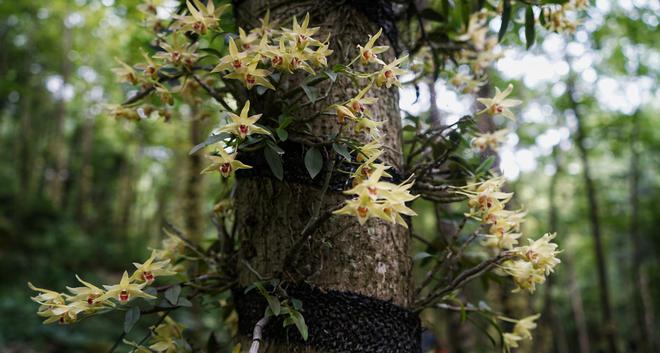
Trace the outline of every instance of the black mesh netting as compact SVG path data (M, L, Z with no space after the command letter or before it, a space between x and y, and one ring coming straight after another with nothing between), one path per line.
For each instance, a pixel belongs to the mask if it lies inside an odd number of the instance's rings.
M289 297L301 300L303 304L302 313L308 326L309 334L308 340L304 341L294 325L283 329L283 318L272 319L264 330L264 339L279 342L289 342L329 352L362 353L421 353L421 322L416 314L390 302L352 293L318 289L305 284L286 288ZM256 289L245 293L243 288L233 290L233 295L239 318L239 333L251 337L255 325L263 316L267 306L266 300Z

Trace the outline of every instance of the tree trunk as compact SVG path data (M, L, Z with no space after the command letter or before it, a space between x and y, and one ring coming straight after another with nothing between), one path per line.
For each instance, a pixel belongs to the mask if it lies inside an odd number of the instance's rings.
M404 227L372 219L361 227L354 217L333 216L302 241L296 269L284 269L285 260L300 237L301 232L319 206L322 213L344 202L347 197L339 192L328 191L324 194L317 186L266 177L238 177L235 191L237 235L242 242L237 269L241 286L247 286L258 280L256 273L265 278L285 272L289 278L282 278L290 282L305 282L318 289L357 293L363 296L389 301L404 308L411 303L411 261L408 252L410 234ZM278 21L281 26L290 26L291 16L304 16L307 11L311 16L310 24L321 27L320 39L331 33L330 48L335 51L330 58L329 68L338 63L349 63L358 53L355 45L366 42L368 35L378 32L378 27L353 6L326 1L285 1L246 0L237 5L236 10L238 24L248 28L257 25L256 19L264 15L269 6L271 13L271 21ZM401 126L398 104L398 90L394 88L372 89L372 93L379 100L371 109L376 120L386 122L382 129L386 150L382 161L399 171L402 167ZM344 101L356 95L359 90L350 80L339 78L330 92L328 101L315 104L305 114L311 115L328 104ZM312 132L318 136L325 136L340 129L334 118L317 118L310 122ZM269 352L310 352L325 351L284 342L274 343L265 337ZM261 107L257 105L256 112L277 112L277 107ZM392 49L381 56L384 61L390 62L394 56ZM296 77L285 77L280 84L297 84ZM379 40L379 45L389 45L383 35ZM326 177L328 162L318 177ZM387 342L381 342L381 349L390 348ZM323 333L310 330L310 336ZM328 337L340 341L339 337Z
M569 293L578 338L579 350L580 353L591 353L589 334L583 305L583 301L580 290L577 276L576 275L572 263L572 258L567 252L562 258L563 262L569 278Z
M543 341L542 346L549 348L551 352L562 353L568 353L569 351L564 328L558 316L552 294L552 289L556 281L555 276L550 276L547 280L545 289L544 308L542 317L546 317L545 334L540 336ZM559 222L558 210L556 202L556 197L557 185L561 169L559 158L559 147L554 145L552 153L555 169L555 173L551 178L548 194L549 204L549 232L558 232Z
M72 30L63 23L61 70L62 85L57 105L57 111L55 115L54 130L51 142L50 154L52 154L53 162L52 171L48 185L49 195L53 204L56 209L60 209L64 203L64 188L69 172L67 168L67 150L65 130L65 123L67 111L64 94L66 85L69 80L71 65L68 54L72 44Z
M650 338L653 337L653 323L648 321L646 313L650 311L645 305L642 276L643 246L639 230L639 179L640 175L639 154L640 113L637 112L631 116L632 122L632 127L630 143L631 154L630 165L630 205L631 209L629 227L632 243L632 250L631 257L632 261L631 276L634 280L635 290L634 310L638 328L635 332L636 339L638 343L640 352L652 352Z
M612 353L617 353L616 332L611 309L605 253L603 247L595 185L591 174L587 149L585 144L586 132L584 126L584 117L582 117L579 109L579 105L575 96L575 86L573 81L569 80L568 85L568 97L577 122L577 129L575 137L575 141L578 149L583 168L583 175L588 202L589 221L591 226L592 235L595 249L596 265L599 286L602 318L602 329L607 352Z

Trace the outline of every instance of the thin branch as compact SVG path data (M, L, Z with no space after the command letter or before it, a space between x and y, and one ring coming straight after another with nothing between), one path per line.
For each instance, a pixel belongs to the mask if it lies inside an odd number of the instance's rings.
M219 103L228 111L233 112L233 109L228 105L220 94L212 87L207 84L202 80L195 74L192 74L193 79L205 90Z
M481 263L461 273L447 286L434 293L430 294L425 298L421 300L415 305L416 311L420 311L426 307L433 304L437 300L454 290L460 288L474 279L478 277L483 273L491 269L500 263L513 257L515 254L508 252L504 252L494 257L483 261Z

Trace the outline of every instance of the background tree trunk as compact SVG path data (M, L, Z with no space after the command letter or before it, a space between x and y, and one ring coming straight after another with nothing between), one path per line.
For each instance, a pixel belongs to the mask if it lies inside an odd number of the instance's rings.
M409 232L404 227L372 219L361 227L354 217L334 216L318 228L304 244L296 272L290 280L297 281L304 280L317 288L352 292L392 302L405 307L411 302L410 276L412 259L408 256ZM258 277L243 263L248 263L259 274L267 277L281 271L286 257L319 203L322 212L342 203L347 198L343 194L329 191L325 196L317 187L262 177L238 178L235 193L237 235L242 241L238 270L240 284L246 286L256 281ZM239 26L248 28L258 25L257 20L270 8L272 21L278 21L280 26L290 26L291 16L304 16L307 11L311 16L310 24L322 27L318 37L323 38L331 33L330 48L335 51L330 58L329 68L338 63L349 63L358 53L356 45L367 41L368 35L378 32L378 27L350 4L320 1L281 1L247 0L235 7ZM386 147L384 162L400 171L402 166L401 133L397 88L373 89L371 93L379 99L372 109L374 120L383 121L383 142ZM349 80L340 78L334 85L327 101L316 104L304 114L311 114L329 104L346 100L354 96L360 90ZM312 131L319 136L325 136L340 129L334 117L321 117L311 121ZM287 345L274 346L269 344L268 352L311 352L315 350ZM276 112L276 107L257 107L257 112ZM389 62L395 54L390 50L382 55L382 59ZM280 85L297 82L295 77L284 77ZM379 40L379 45L389 45L383 35ZM318 177L323 177L327 170L327 166Z
M575 140L583 168L583 175L588 202L589 222L590 222L595 251L596 265L599 286L602 317L602 326L603 336L605 340L607 353L617 353L616 331L612 315L608 283L607 269L599 218L598 205L595 186L591 173L587 148L585 143L586 133L584 126L584 117L581 116L577 99L575 95L575 85L571 78L568 83L568 97L577 122L577 128Z

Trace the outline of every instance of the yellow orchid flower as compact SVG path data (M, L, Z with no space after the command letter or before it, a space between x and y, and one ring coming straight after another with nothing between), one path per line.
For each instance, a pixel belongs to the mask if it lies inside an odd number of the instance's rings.
M144 76L148 79L156 79L158 76L158 72L162 66L154 62L142 48L140 48L142 54L146 62L135 65L136 69L142 70Z
M555 238L556 233L551 234L547 233L537 240L529 240L530 244L527 246L520 247L518 250L526 260L533 264L537 268L539 269L548 276L561 261L556 257L559 253L557 244L550 242Z
M349 100L345 105L348 108L355 114L363 114L368 115L367 113L366 106L376 103L378 99L371 97L364 97L371 87L371 83L367 86L359 91L357 95Z
M502 92L496 87L496 95L492 98L477 98L477 101L484 105L486 107L484 109L478 112L478 114L488 113L491 116L499 115L500 114L512 120L515 120L515 117L513 113L509 108L511 108L519 105L522 103L520 100L510 99L505 98L511 93L513 89L513 85L509 84L506 90Z
M228 177L233 174L236 170L243 169L249 169L253 167L246 165L239 161L235 160L237 153L229 154L222 148L216 151L220 155L211 155L207 157L212 160L212 164L203 169L201 173L203 174L215 172L219 172L224 177Z
M400 83L397 76L407 72L399 67L400 64L407 60L408 56L406 56L399 58L384 66L376 73L376 77L375 82L378 87L382 87L383 85L389 88L393 85L400 86Z
M153 58L166 61L176 66L184 65L189 68L192 68L198 57L196 50L198 46L198 43L190 45L182 34L173 35L170 43L164 42L160 43L160 47L165 51L160 51L153 55Z
M536 284L541 284L545 282L545 277L543 271L535 268L532 263L522 260L517 260L504 263L501 267L504 272L512 276L513 280L517 287L513 292L517 292L522 290L526 290L531 293L535 292Z
M156 262L157 252L153 250L151 256L143 263L132 263L136 268L136 270L130 278L131 281L143 281L147 284L151 284L157 277L174 275L178 273L173 270L169 259Z
M318 40L311 38L314 34L318 32L319 27L308 28L309 24L310 17L309 13L307 13L302 23L303 24L298 24L297 18L294 15L292 29L282 28L285 36L296 43L296 46L300 48L305 48L309 44L317 45L319 44Z
M77 275L76 276L77 280L85 286L81 287L65 287L74 295L66 299L69 301L86 301L88 305L95 304L95 299L99 297L106 292L102 289L97 287L92 284L87 282L83 280Z
M357 216L359 222L362 226L371 217L375 217L391 221L391 217L383 211L382 206L375 202L373 200L369 195L363 194L354 199L348 200L342 208L333 212L333 214L344 215Z
M247 60L247 52L239 52L236 44L233 38L230 37L228 45L229 54L220 59L219 65L218 63L211 72L234 71L242 69L248 65Z
M369 196L372 200L376 201L383 190L391 190L396 187L396 184L380 181L380 180L385 172L386 166L383 164L378 164L370 175L364 180L354 187L348 190L344 191L345 194L352 194L361 195L365 194Z
M256 69L260 59L260 55L257 55L248 65L236 70L236 71L226 75L223 77L230 79L236 79L242 81L245 86L248 90L253 88L255 86L262 86L269 89L275 90L275 88L266 78L270 73L269 71L261 69Z
M60 324L70 324L76 321L79 314L87 310L88 308L86 303L78 301L67 305L55 305L50 311L47 315L37 313L42 316L47 317L47 319L43 321L44 324L48 324L57 322Z
M377 122L370 119L366 117L358 118L354 127L354 131L357 133L364 132L372 138L376 139L380 137L380 133L379 128L385 123L381 122Z
M471 145L475 148L482 152L489 149L496 152L500 145L504 143L509 132L509 129L501 129L490 133L486 133L476 134L476 137L471 141Z
M149 349L161 353L174 353L179 351L179 347L177 342L181 340L183 336L183 326L169 317L167 317L164 322L154 329L154 336L152 339L153 344L149 345Z
M503 335L504 345L509 348L516 348L519 346L517 342L522 340L522 337L519 336L512 333L504 333Z
M390 48L387 46L374 46L376 41L382 33L382 27L376 34L372 36L370 34L368 42L364 45L366 46L356 45L359 49L360 53L360 60L363 65L366 65L370 63L374 63L385 64L382 60L378 59L377 54L383 53Z
M239 27L239 41L242 49L248 51L246 50L250 50L253 46L253 43L257 41L258 37L257 33L251 32L248 35L243 28Z
M256 125L255 124L263 114L259 114L248 116L250 105L249 99L245 104L239 116L230 112L229 116L232 122L226 125L219 130L221 132L228 132L244 140L248 136L254 134L272 135L269 131Z
M51 304L49 303L64 304L64 299L61 293L46 289L39 288L35 286L30 282L28 282L28 287L34 291L41 292L37 296L31 297L32 300L40 304Z
M347 117L348 118L354 121L358 120L358 119L350 109L342 105L336 104L330 107L330 108L334 108L336 115L338 124L344 124Z
M213 0L208 0L206 6L198 0L188 0L186 3L188 11L191 12L189 16L176 16L177 21L174 26L175 29L179 29L184 31L192 31L200 35L206 34L207 30L210 29L218 28L219 26L220 17L228 5L219 6L216 10Z
M515 324L513 332L516 335L524 339L532 339L531 331L537 327L537 323L534 322L540 317L540 314L535 314L521 319Z
M138 83L137 75L134 69L129 65L117 58L114 59L122 66L120 67L111 69L113 73L117 76L119 82L126 82L134 85Z
M167 237L162 240L162 249L151 249L155 251L157 261L158 260L163 260L168 259L174 261L176 257L182 254L185 248L185 243L180 238L166 230L163 231Z
M327 57L331 55L334 51L329 49L328 40L319 46L313 52L310 48L306 48L306 57L311 60L312 64L317 67L324 68L322 67L327 67Z
M95 300L95 302L100 302L110 298L115 299L124 304L134 298L141 297L147 299L156 299L156 297L143 292L142 290L147 284L146 282L141 284L135 284L131 282L128 272L125 271L123 274L119 284L115 285L103 285L107 292Z
M383 152L383 147L381 139L375 139L370 142L360 147L355 159L358 162L365 162L366 160L375 159L381 156Z

